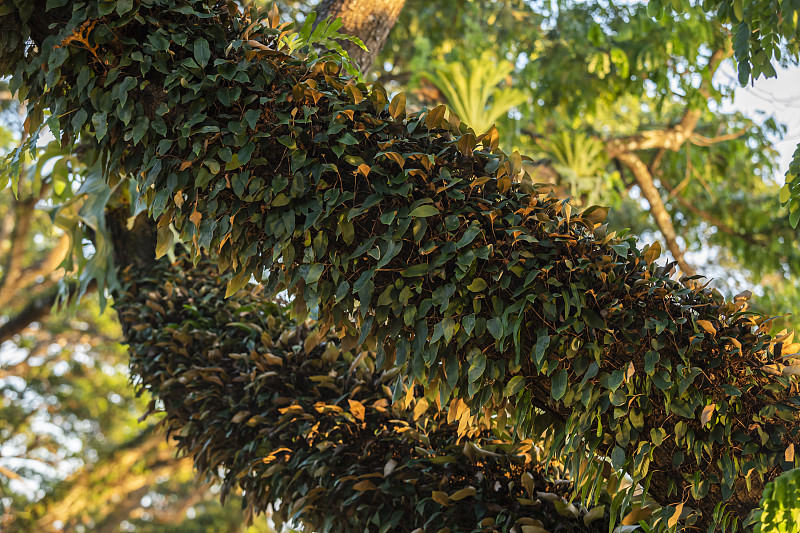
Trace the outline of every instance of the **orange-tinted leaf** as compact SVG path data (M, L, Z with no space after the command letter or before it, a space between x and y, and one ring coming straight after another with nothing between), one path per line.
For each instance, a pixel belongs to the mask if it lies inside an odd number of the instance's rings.
M363 422L365 418L365 408L363 404L355 400L348 399L350 410L354 417L359 420Z
M406 107L406 98L403 92L399 93L392 99L388 109L389 113L393 118L397 119L405 115Z

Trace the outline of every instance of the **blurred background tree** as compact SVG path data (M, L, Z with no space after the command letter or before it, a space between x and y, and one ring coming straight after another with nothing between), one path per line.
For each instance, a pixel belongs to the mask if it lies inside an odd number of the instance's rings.
M716 288L730 296L745 286L755 286L759 310L777 315L799 306L797 236L778 200L777 153L771 146L786 130L771 116L758 121L740 112L724 112L739 85L715 73L734 55L731 28L711 18L697 3L684 3L682 14L664 11L656 21L643 3L437 0L407 0L387 43L365 76L394 91L407 90L410 107L444 103L481 133L496 125L504 150L517 150L549 163L531 170L537 180L550 182L555 195L572 197L579 206L611 205L610 225L662 243L683 273L713 275ZM136 397L128 382L127 363L114 315L101 313L95 297L83 299L80 307L66 313L50 313L62 291L60 263L75 236L56 227L70 221L49 219L47 208L55 203L73 202L72 216L80 216L81 198L76 196L81 161L62 155L56 142L40 149L45 156L29 167L16 197L9 188L0 192L0 491L5 527L15 531L245 531L236 500L219 506L216 487L196 482L189 462L172 458L171 448L151 425L137 422L149 399ZM1 84L0 146L6 151L19 141L23 125L11 93ZM284 17L301 19L318 6L313 2L278 2ZM271 531L266 518L254 530ZM775 327L797 323L790 316Z

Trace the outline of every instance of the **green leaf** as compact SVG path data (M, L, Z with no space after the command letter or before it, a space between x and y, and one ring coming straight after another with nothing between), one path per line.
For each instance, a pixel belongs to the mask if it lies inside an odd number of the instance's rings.
M194 53L194 57L197 62L201 67L205 67L207 65L210 58L210 49L208 41L204 38L200 37L194 43L193 49Z
M601 386L612 391L614 391L620 386L624 379L625 373L624 369L619 369L609 374L607 374L600 378L600 382Z
M653 428L650 432L650 438L654 445L659 446L663 441L666 435L666 430L663 428Z
M467 335L471 335L472 331L474 330L475 322L475 313L465 316L461 319L461 323L462 327Z
M551 379L551 397L557 401L561 399L566 391L568 375L566 369L562 369L554 375Z
M469 383L473 383L479 379L483 375L486 365L486 356L481 352L477 352L472 359L468 372L468 379Z
M524 376L517 375L519 376L515 376L509 380L504 389L503 396L508 397L516 394L523 388L525 384L525 380Z
M107 132L107 112L96 112L92 117L92 122L95 132L96 137L98 141L102 140L105 136Z
M118 15L123 15L133 9L133 0L117 0L116 5L116 11Z
M581 315L586 324L596 329L602 330L607 329L606 323L600 316L590 309L585 308L581 310Z
M309 269L308 274L305 280L306 284L312 284L317 282L324 271L325 265L321 263L314 263Z
M471 243L475 238L482 230L481 226L476 222L469 227L467 229L459 240L456 244L456 248L459 249Z
M501 319L495 317L486 321L486 326L491 335L496 339L500 339L503 334L503 328Z
M409 217L420 218L434 216L440 213L436 207L432 205L427 204L419 206L410 212Z
M261 109L250 109L245 112L244 117L251 129L255 129L258 121L261 115Z
M541 363L544 357L546 349L548 348L550 341L550 337L547 333L547 329L541 328L537 333L537 341L534 347L533 352L533 358L538 368Z
M405 277L414 277L421 276L427 273L429 268L429 264L421 264L415 265L401 271L401 275Z
M472 282L467 288L470 292L480 292L486 289L488 285L482 278L475 278Z
M781 187L779 194L779 199L782 204L786 203L790 200L791 192L789 184L785 184L785 185Z
M616 470L620 470L623 468L625 461L625 453L624 449L619 446L615 446L612 451L611 455L611 459L612 467Z
M459 375L459 363L458 359L455 354L451 354L447 359L445 365L445 369L447 384L451 389L455 387L457 383Z

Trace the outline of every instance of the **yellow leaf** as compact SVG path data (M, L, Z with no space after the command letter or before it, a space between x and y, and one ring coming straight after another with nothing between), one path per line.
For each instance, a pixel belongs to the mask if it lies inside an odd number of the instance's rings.
M384 155L393 161L401 167L401 170L404 166L405 162L405 160L399 153L395 152L386 152Z
M706 332L712 335L712 336L716 335L717 331L709 320L697 320L696 322L698 326L699 326Z
M640 520L646 520L652 513L652 509L646 508L636 507L627 515L623 519L621 523L623 525L634 525L638 524Z
M521 525L522 533L550 533L549 530L543 528L539 526L531 525Z
M313 349L319 344L320 340L320 335L316 331L309 334L306 338L304 342L304 351L306 355L310 354Z
M157 231L156 259L163 257L171 248L174 241L174 236L171 228L167 225L160 227Z
M368 480L363 480L353 486L353 489L360 492L372 490L376 490L377 488L372 481Z
M577 518L579 514L579 510L575 505L559 500L555 500L553 504L558 514L565 517L570 518Z
M433 109L429 110L425 120L426 126L430 129L434 129L440 127L444 118L446 107L444 104L438 106Z
M647 263L649 265L653 263L661 254L661 246L659 241L655 241L655 242L651 244L643 254L643 258Z
M359 104L363 99L363 95L359 89L354 85L348 85L346 88L346 92L353 98L354 104Z
M427 410L429 406L427 399L423 397L418 400L414 409L413 414L413 419L416 420L420 418Z
M535 485L533 477L529 472L524 472L521 477L522 486L526 490L528 494L532 496L535 490Z
M786 449L784 455L785 461L789 462L793 462L794 460L794 444L790 443L788 447Z
M280 23L280 14L277 5L277 3L273 3L272 7L269 13L269 20L270 28L277 28Z
M459 501L463 499L472 496L476 496L477 492L475 488L471 486L468 486L457 491L451 495L449 497L451 501Z
M240 423L241 422L250 415L250 411L244 410L237 413L237 414L232 417L232 422L236 424Z
M678 522L682 513L683 507L684 505L683 502L676 506L676 510L670 518L667 523L668 527L674 527Z
M368 164L363 163L359 165L357 169L357 173L361 173L364 177L368 177L371 168Z
M275 355L269 352L265 352L262 356L265 360L268 365L274 365L283 366L283 358Z
M581 218L590 222L594 225L601 224L607 217L609 212L609 208L595 205L588 208L582 213Z
M791 343L789 344L784 344L782 348L782 355L786 356L791 355L795 355L800 353L800 343Z
M365 408L362 403L357 401L348 399L350 410L354 417L359 420L364 421L365 415Z
M432 491L432 499L436 502L443 506L449 506L449 500L448 496L445 492L439 491Z
M493 151L497 149L499 145L499 132L494 124L488 131L479 138L483 145Z

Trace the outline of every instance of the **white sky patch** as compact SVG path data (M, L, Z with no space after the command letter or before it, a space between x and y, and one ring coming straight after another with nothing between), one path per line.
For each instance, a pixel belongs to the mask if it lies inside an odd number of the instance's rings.
M723 112L740 111L755 120L761 122L773 115L777 123L787 125L787 132L782 139L772 139L773 145L780 154L780 174L776 177L781 184L791 161L793 153L800 140L800 67L794 66L777 69L777 78L766 79L762 78L745 87L739 87L733 63L727 60L720 68L717 74L718 81L726 85L737 87L733 102L725 102L721 108Z

